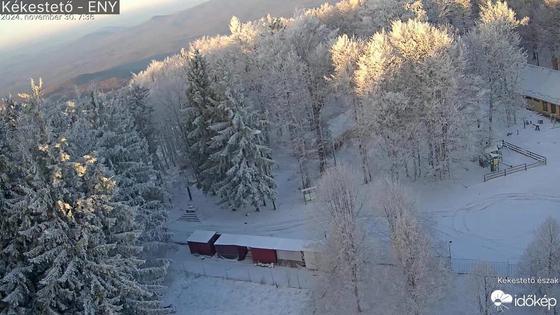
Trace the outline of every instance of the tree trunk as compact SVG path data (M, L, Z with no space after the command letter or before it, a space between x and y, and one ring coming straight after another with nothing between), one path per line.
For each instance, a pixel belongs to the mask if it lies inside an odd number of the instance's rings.
M320 172L323 173L326 169L326 157L323 132L322 127L320 115L321 115L322 104L313 106L313 122L314 128L316 132L316 143L318 156L320 164Z
M418 173L417 177L420 178L422 175L421 162L421 158L419 149L417 147L416 152L416 156L418 168ZM416 177L415 178L416 180Z
M493 113L494 109L493 98L491 94L490 96L489 105L488 120L489 118L488 135L488 141L487 145L491 145L491 144L493 141Z
M356 301L357 312L360 313L362 312L361 304L360 301L358 283L357 266L353 266L352 269L352 280L354 288L354 294Z
M360 136L359 141L359 152L361 157L362 167L364 179L364 183L367 184L372 181L372 177L369 165L369 161L367 153L367 148L364 142L363 136Z
M484 293L485 299L484 310L484 314L487 315L488 315L489 296L488 292L487 283L487 277L485 276L483 277L484 281Z
M358 136L358 148L361 159L362 164L362 168L364 179L364 183L367 184L372 181L372 177L371 172L369 166L369 161L367 153L367 147L365 137L362 132L361 116L362 109L360 104L356 97L352 97L352 103L354 110L354 117L357 127L359 135Z

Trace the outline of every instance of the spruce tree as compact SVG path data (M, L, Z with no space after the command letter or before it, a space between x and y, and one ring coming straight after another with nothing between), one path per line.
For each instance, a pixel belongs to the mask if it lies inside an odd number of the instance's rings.
M161 283L166 274L168 263L162 260L148 258L147 251L151 246L167 239L167 232L165 228L166 214L163 205L164 192L156 183L155 171L151 168L150 157L146 148L146 143L136 131L134 127L133 118L120 97L92 93L89 101L85 103L68 137L75 140L68 145L78 151L84 148L79 144L87 144L98 152L99 163L110 172L114 187L111 202L112 209L109 219L113 223L108 229L107 239L114 245L110 253L119 259L119 263L131 277L130 283L121 285L117 283L119 291L126 293L126 303L123 303L123 313L142 314L153 314L168 313L160 306L159 298L162 288Z
M186 76L188 82L187 95L188 103L185 109L186 118L185 129L187 132L187 143L188 147L187 151L197 180L198 186L205 192L211 192L213 178L204 175L204 165L206 161L211 154L210 141L215 134L210 127L216 120L216 112L218 104L218 98L211 85L208 74L209 70L206 60L199 50L195 49L189 57Z
M18 232L28 229L33 222L32 203L35 196L34 187L37 183L36 178L33 174L33 166L23 153L22 149L17 147L18 137L16 128L18 121L18 105L11 100L7 100L4 107L0 109L0 229L3 233L0 233L0 314L19 313L28 313L28 304L34 289L32 281L32 268L26 264L24 254L32 240Z
M118 200L136 208L136 219L142 230L140 241L147 245L154 245L158 243L167 241L169 236L166 227L167 214L165 209L166 203L166 193L160 185L158 174L154 169L151 157L148 153L148 143L136 130L133 117L126 107L124 99L119 95L112 96L98 95L93 95L91 107L96 112L92 117L97 117L98 139L98 146L99 154L103 157L105 165L115 174L118 186Z
M153 110L148 103L149 89L143 87L136 84L131 84L125 91L125 96L126 106L130 113L132 113L134 120L134 124L138 133L147 141L148 151L152 160L154 168L159 171L163 170L157 152L158 151L157 134L152 120Z
M256 111L249 105L241 93L229 90L226 94L225 107L230 109L228 120L213 125L212 129L218 133L212 140L212 147L217 149L210 159L214 163L224 165L225 171L222 177L216 179L215 189L218 195L234 209L252 206L259 210L260 206L265 204L266 199L275 201L275 183L271 173L271 169L274 162L270 157L271 150L267 146L262 131L258 128L264 126Z
M71 156L67 150L72 133L65 132L58 138L54 137L43 114L42 84L32 84L32 93L22 95L25 101L15 113L5 117L16 117L13 123L2 120L0 142L3 148L2 179L3 193L1 225L7 228L2 235L2 277L0 281L0 292L3 301L0 305L0 312L8 314L58 314L62 313L85 314L139 313L134 301L158 300L153 293L137 282L135 269L143 262L132 255L127 256L117 252L112 230L115 225L122 223L114 216L127 205L115 203L113 194L116 187L112 177L98 161L94 155ZM21 163L25 168L4 168L15 161ZM15 142L6 141L6 135L12 136ZM133 220L133 216L122 216L127 220ZM12 148L17 145L17 151Z

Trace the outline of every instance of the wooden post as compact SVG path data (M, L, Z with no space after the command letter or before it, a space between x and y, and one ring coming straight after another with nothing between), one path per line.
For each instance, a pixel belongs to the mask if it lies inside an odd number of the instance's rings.
M191 201L193 200L191 192L190 187L191 186L187 185L187 190L189 198L190 202Z

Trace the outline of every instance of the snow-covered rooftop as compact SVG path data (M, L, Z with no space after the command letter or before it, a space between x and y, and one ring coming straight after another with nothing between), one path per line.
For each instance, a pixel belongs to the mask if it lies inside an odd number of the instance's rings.
M517 92L524 96L528 96L534 98L560 105L560 71L528 64L522 69Z
M222 234L215 243L215 245L228 245L243 246L251 248L256 248L271 249L289 251L313 251L317 242L306 240L290 239L262 236L232 234Z
M189 242L193 242L206 243L211 240L211 238L217 233L213 231L196 230L191 234L187 240Z

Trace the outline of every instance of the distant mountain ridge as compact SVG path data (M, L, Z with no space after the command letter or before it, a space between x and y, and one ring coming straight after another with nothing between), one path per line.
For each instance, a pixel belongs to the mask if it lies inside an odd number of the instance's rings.
M117 85L127 80L131 72L136 72L147 66L150 60L162 58L176 53L191 41L202 36L227 33L230 18L235 15L244 21L257 19L268 14L276 16L292 16L296 9L315 7L325 2L337 2L324 0L211 0L194 7L171 15L155 16L146 22L136 26L121 28L106 28L45 52L27 53L18 60L3 67L3 74L0 78L0 95L13 94L27 87L30 78L42 77L51 92L59 92L100 80L109 80Z

